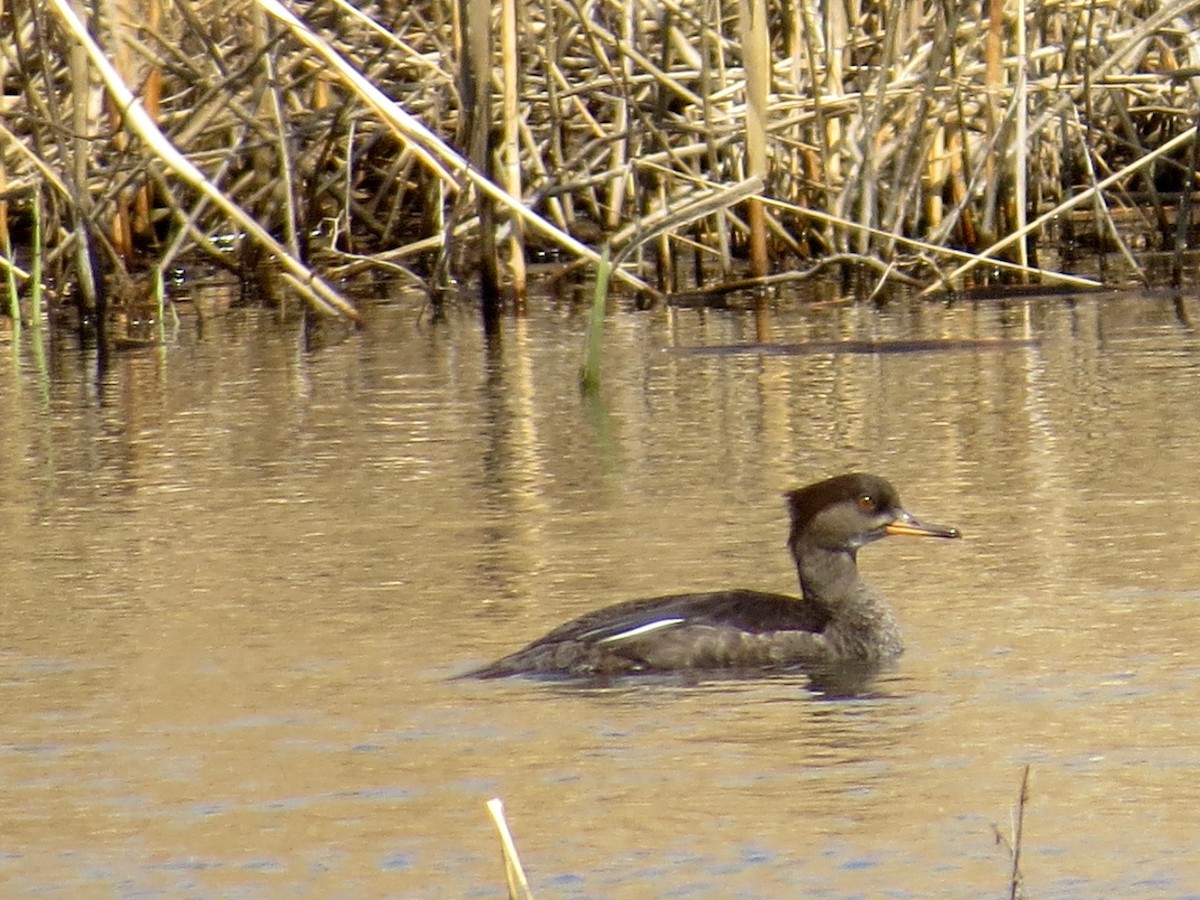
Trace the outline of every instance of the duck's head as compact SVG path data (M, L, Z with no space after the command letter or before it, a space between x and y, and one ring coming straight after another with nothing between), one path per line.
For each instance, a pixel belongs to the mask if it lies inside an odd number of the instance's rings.
M834 477L787 494L791 523L789 545L794 551L803 546L853 552L863 545L890 535L899 535L956 538L961 535L956 528L921 523L903 508L897 491L888 481L880 477L861 473L853 473Z

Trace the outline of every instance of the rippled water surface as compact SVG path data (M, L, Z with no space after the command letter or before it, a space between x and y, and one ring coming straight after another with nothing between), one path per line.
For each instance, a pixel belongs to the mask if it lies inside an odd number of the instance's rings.
M1005 845L1024 765L1032 769L1021 864L1029 896L1200 896L1200 687L1199 300L1130 296L874 306L779 304L765 323L742 311L613 312L608 325L600 402L584 402L575 388L585 315L543 301L488 348L469 310L433 325L412 302L372 305L365 330L306 349L299 326L268 312L235 312L200 329L189 316L166 349L118 354L99 381L90 355L60 347L41 370L27 342L4 350L0 389L0 585L0 882L5 896L502 897L504 865L484 802L499 796L538 897L1007 896L1011 865ZM782 490L853 468L889 476L916 515L963 529L959 543L890 539L863 551L860 568L897 606L910 649L864 696L840 700L811 691L802 676L757 680L637 680L601 685L449 679L588 609L631 597L726 586L792 591ZM682 349L762 340L777 342L1009 338L1005 346L880 353L694 353Z

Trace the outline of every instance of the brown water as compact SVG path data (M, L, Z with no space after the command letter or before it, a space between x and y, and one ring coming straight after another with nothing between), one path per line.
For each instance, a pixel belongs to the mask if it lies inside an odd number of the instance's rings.
M672 348L755 341L754 317L738 312L615 313L608 324L602 403L582 402L575 387L584 316L539 305L489 352L469 311L432 326L408 303L371 307L366 331L305 351L298 327L264 312L239 312L199 330L187 320L168 349L119 355L99 384L88 354L60 351L41 376L27 345L6 350L0 384L0 585L0 883L4 896L502 897L503 869L485 801L500 796L538 897L1007 896L1010 862L994 831L1008 832L1023 765L1033 767L1021 862L1030 896L1195 896L1200 889L1200 716L1200 552L1196 470L1200 433L1200 300L1127 296L885 307L780 305L768 327L771 340L1030 337L1036 346L883 354L691 354ZM963 528L963 542L887 540L861 553L863 574L895 602L910 650L867 696L838 700L812 693L802 677L686 684L635 680L606 687L447 680L589 608L634 596L726 586L792 591L782 490L852 468L888 475L917 516Z

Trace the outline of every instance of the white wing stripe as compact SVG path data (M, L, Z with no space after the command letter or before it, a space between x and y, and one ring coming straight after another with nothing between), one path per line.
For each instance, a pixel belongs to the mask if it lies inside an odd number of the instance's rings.
M628 639L646 634L650 632L673 626L682 623L686 619L677 617L652 621L624 631L600 639L597 643L610 643Z

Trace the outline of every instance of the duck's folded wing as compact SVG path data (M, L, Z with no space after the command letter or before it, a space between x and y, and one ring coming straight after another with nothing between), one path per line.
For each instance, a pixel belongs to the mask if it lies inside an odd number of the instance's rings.
M573 641L615 647L622 644L638 645L665 640L668 634L695 628L706 628L753 636L779 632L821 632L830 618L827 610L802 598L786 595L745 590L724 591L675 595L627 602L592 612L559 627L534 643L539 644Z
M557 628L518 651L470 673L463 677L490 678L518 674L583 674L610 675L683 669L779 667L828 657L828 643L821 633L830 618L826 609L799 597L742 590L676 595L627 602L589 613Z
M657 632L629 633L612 636L600 645L607 655L627 660L641 670L655 671L776 668L829 660L831 646L822 634L804 630L780 630L755 633L727 626L679 624Z

